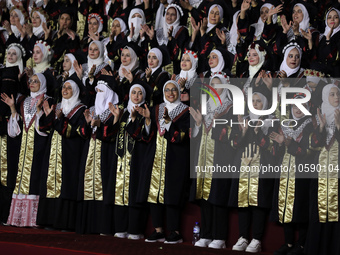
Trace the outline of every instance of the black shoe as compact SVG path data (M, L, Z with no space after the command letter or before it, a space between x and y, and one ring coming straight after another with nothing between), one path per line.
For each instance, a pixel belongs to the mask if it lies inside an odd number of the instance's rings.
M289 253L286 254L289 255L302 255L306 254L304 252L304 248L300 245L297 243L296 243L293 248Z
M295 247L291 246L290 248L287 244L283 244L285 245L282 245L279 249L274 252L274 255L286 255Z
M178 235L175 231L172 231L166 239L167 240L163 243L170 244L182 243L183 241L182 237L179 233Z
M163 232L156 232L156 229L146 240L145 238L145 242L164 242L165 240L165 236Z

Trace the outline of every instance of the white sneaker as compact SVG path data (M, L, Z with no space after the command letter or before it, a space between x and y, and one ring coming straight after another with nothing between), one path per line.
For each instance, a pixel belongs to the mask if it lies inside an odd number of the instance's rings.
M248 240L242 237L240 237L237 242L232 248L232 250L239 251L245 251L248 245Z
M225 241L226 240L213 240L208 246L209 248L220 249L224 249L226 248Z
M114 237L119 238L126 238L127 236L127 232L118 232L114 234Z
M208 247L208 246L212 241L212 239L208 239L202 238L198 240L194 245L194 246L201 247Z
M127 238L131 240L139 240L144 238L144 235L140 234L128 234Z
M248 252L254 253L261 252L261 243L260 241L256 239L252 239L251 243L248 245L245 251Z

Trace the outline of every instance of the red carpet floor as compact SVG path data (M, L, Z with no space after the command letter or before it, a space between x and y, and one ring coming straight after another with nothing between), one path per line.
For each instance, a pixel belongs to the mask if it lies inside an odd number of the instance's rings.
M0 255L28 255L32 254L37 255L99 255L106 254L129 255L143 254L168 255L180 255L195 254L204 255L208 254L237 255L249 255L250 253L231 251L231 247L238 240L238 222L236 210L231 211L229 217L229 227L228 231L229 235L228 239L226 243L228 248L223 250L215 250L207 248L199 248L191 246L192 230L195 221L200 221L200 217L199 208L195 205L189 203L183 213L182 222L182 232L185 242L182 244L172 245L168 245L161 243L146 243L142 240L137 241L122 239L118 239L111 236L87 235L80 235L73 233L68 233L57 231L50 231L43 229L21 228L4 226L0 226ZM268 223L262 243L264 254L273 254L273 251L280 247L283 242L283 229L274 223ZM149 219L148 228L145 234L150 234L153 230Z

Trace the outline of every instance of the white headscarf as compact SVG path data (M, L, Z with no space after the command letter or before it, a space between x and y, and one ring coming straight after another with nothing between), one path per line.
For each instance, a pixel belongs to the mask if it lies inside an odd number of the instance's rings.
M97 59L91 59L89 55L88 56L87 58L88 62L88 71L90 71L93 65L97 65L95 66L97 67L103 63L104 61L104 46L101 41L92 41L89 46L89 48L94 43L96 44L99 50L99 55Z
M281 64L280 69L280 70L284 70L286 73L288 78L289 76L297 72L300 68L301 63L302 53L301 48L296 45L292 45L286 49L284 54L284 58ZM295 47L298 51L300 56L300 63L296 68L292 69L287 65L287 61L288 55L290 52L290 51L294 49Z
M225 66L225 62L221 52L219 50L215 49L212 51L211 50L210 56L212 52L213 54L214 53L217 54L218 58L218 63L216 67L212 68L211 69L211 73L218 72L222 72Z
M329 84L325 86L322 91L322 99L321 112L326 115L327 125L330 126L335 120L334 114L336 109L340 109L340 104L336 107L332 106L329 102L329 95L332 88L337 88L337 89L340 93L340 89L334 84Z
M299 32L301 28L303 31L307 31L307 30L309 27L309 20L310 22L309 14L306 8L303 4L297 3L299 4L295 4L294 7L297 6L299 6L301 9L303 13L303 19L299 24Z
M131 70L131 72L135 70L139 65L138 57L137 56L135 52L131 47L125 46L124 49L128 49L130 53L131 61L129 65L125 66L122 63L120 66L119 70L119 74L120 78L124 78L125 76L123 74L123 69L124 67L127 71Z
M255 95L255 94L259 96L261 99L261 103L262 101L263 106L261 110L265 110L268 109L268 101L266 97L261 93L257 92L255 92L251 95ZM262 115L258 115L251 113L253 112L249 112L250 119L257 119Z
M251 80L254 76L261 68L264 63L266 54L266 51L260 51L259 46L260 45L256 44L254 49L257 53L259 57L259 61L257 65L253 66L249 65L249 77ZM252 48L248 47L248 51L247 56Z
M222 75L218 74L214 74L210 79L210 81L209 85L212 85L212 82L214 78L218 78L219 79L221 83L219 84L227 84L229 83L226 78ZM210 112L214 112L217 107L219 107L219 104L216 105L213 99L214 98L209 98L208 102L207 103L209 111ZM228 93L229 95L228 89L225 88L219 96L222 102L223 103L230 99Z
M183 55L182 58L186 55L189 55L191 62L192 66L190 70L187 71L181 70L180 74L180 78L184 78L188 81L197 75L196 71L198 64L198 58L195 58L192 54L188 53L187 53Z
M127 109L131 116L131 113L134 107L139 106L144 104L146 95L146 92L143 86L139 84L134 84L136 85L131 86L129 93L129 100L128 102ZM133 103L131 99L131 94L133 89L136 88L136 87L141 89L143 97L141 102L138 104Z
M291 105L291 113L294 120L299 121L301 119L305 117L305 116L304 114L301 118L300 116L299 118L294 115L293 108L294 105ZM309 109L309 104L307 103L302 104L304 105L304 108L305 106L308 111ZM304 98L305 97L299 95L295 97L296 99L300 98ZM328 98L327 99L328 101ZM295 141L295 138L294 139Z
M34 13L37 13L39 16L41 20L41 22L39 26L40 27L33 27L33 34L36 36L40 35L43 31L43 26L42 28L43 23L46 23L46 19L44 15L42 15L39 11L35 11L32 13L32 17Z
M238 32L237 21L238 13L239 15L240 11L237 11L233 16L233 21L232 26L230 30L230 44L234 46L238 45L237 44L238 33L236 32Z
M103 21L99 14L95 13L91 13L93 14L90 14L88 18L88 22L91 20L89 19L95 18L97 20L98 24L98 30L95 32L99 34L101 31L102 33L103 27L103 23L102 23Z
M112 21L114 22L116 19L120 24L121 30L121 34L123 31L125 35L127 31L127 28L125 22L120 18L116 18ZM114 38L115 41L117 37L117 34Z
M265 25L261 18L262 17L259 17L258 22L251 25L251 26L255 28L255 31L254 36L258 39L260 38L264 28L264 24ZM262 8L266 7L270 10L273 6L273 5L269 3L266 3L262 5L260 10L261 12ZM277 22L277 14L275 14L272 16L272 20L274 24Z
M76 59L73 54L69 53L64 55L66 56L70 59L71 65L71 67L69 71L68 72L70 77L74 72L75 74L75 70L73 64L75 60L76 62Z
M162 52L157 48L153 48L149 51L148 55L148 57L150 53L154 53L156 56L159 62L158 63L157 67L153 68L151 68L152 72L152 74L159 68L162 66L163 56Z
M20 24L23 26L25 22L25 18L22 12L20 11L22 10L16 9L12 10L17 13L15 14L19 15L18 16L20 20ZM11 29L15 36L17 37L21 36L21 35L18 29L15 25L11 25Z
M217 4L213 4L209 9L208 16L208 22L207 29L206 33L208 33L223 19L223 10L221 6ZM217 24L211 24L209 20L209 16L212 9L214 8L216 7L218 8L220 17L218 22L217 23Z
M36 92L30 92L30 96L33 98L35 98L42 94L46 93L47 91L46 83L46 79L44 75L40 73L35 73L37 74L33 74L37 76L40 82L40 87L38 91Z
M75 82L71 80L68 80L64 82L64 87L66 83L69 83L71 85L72 89L72 94L71 98L68 99L62 98L61 104L61 108L64 115L67 116L75 106L76 106L81 102L79 98L80 90L78 86Z
M136 41L139 35L140 30L142 25L146 24L145 14L144 13L141 9L137 8L135 8L131 10L128 20L128 25L130 32L131 30L131 23L132 23L134 27L134 31L133 40ZM132 16L136 13L140 14L142 18L136 17L132 18Z
M326 15L325 24L326 25L325 32L322 34L326 37L330 31L332 29L328 26L327 22L328 16L330 12L334 10L335 11L336 11L340 19L340 11L334 8L331 8L327 13ZM331 37L335 34L340 31L340 25L337 26L337 27L333 29L333 33L332 33Z
M52 53L51 52L48 47L46 47L43 43L39 43L42 41L35 43L35 46L38 46L41 50L43 54L43 58L39 64L35 64L37 65L33 68L34 72L35 73L39 73L43 72L48 68L50 67L49 58Z
M112 89L108 87L107 83L103 81L98 81L96 88L95 86L96 92L98 88L99 89L103 92L97 92L95 100L95 114L98 115L102 114L105 110L109 108L109 104L110 102L114 105L116 105L119 101L118 96Z
M173 29L172 32L172 36L174 36L175 31L176 33L177 28L180 24L180 16L181 18L179 11L175 6L170 5L166 8L165 13L165 14L163 18L164 19L163 24L163 34L165 38L168 38L168 32L172 25ZM168 24L166 21L166 13L169 8L174 8L176 11L177 16L175 21L171 24Z
M163 99L165 103L165 107L167 108L168 112L169 113L178 106L181 102L180 100L181 96L181 92L179 84L176 81L170 80L166 82L163 87ZM177 87L178 93L178 97L176 101L172 103L167 100L165 96L165 89L167 85L167 84L171 83L173 84Z
M10 49L14 49L16 53L17 57L17 61L14 63L8 63L10 62L6 61L6 67L18 66L19 68L20 74L24 73L23 72L23 66L22 53L21 49L18 49L20 48L14 45L10 45L7 51L7 53Z
M155 31L163 27L164 18L163 17L164 12L165 8L165 7L161 2L160 4L156 14L155 25L154 29ZM167 3L170 4L174 1L172 0L167 0Z

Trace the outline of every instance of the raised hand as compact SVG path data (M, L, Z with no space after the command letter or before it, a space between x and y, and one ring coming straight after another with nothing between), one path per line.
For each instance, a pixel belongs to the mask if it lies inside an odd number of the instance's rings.
M6 104L11 108L14 107L15 103L13 96L12 94L10 98L7 94L3 93L1 95L1 101L2 101Z
M271 19L272 16L281 12L283 8L283 4L281 4L275 7L273 5L272 8L269 9L268 14L268 20Z
M243 12L247 11L250 7L251 0L244 0L242 3L241 8L241 12Z
M272 90L272 86L273 80L272 76L270 72L268 73L266 73L263 69L263 77L262 79L265 84L269 90Z
M3 26L9 34L12 33L11 26L9 22L10 21L5 20L3 23Z
M163 117L166 123L168 123L172 120L171 119L168 113L168 110L165 106L164 110Z
M322 132L327 123L326 116L325 114L321 114L320 108L318 108L317 111L317 115L320 122L320 132Z
M45 36L45 40L46 40L48 39L52 29L51 30L51 26L47 27L47 25L44 21L42 25L42 26Z
M147 67L145 70L145 74L147 78L150 78L152 73L152 72L151 68Z
M32 24L27 23L25 24L24 25L24 30L26 34L30 37L32 37L33 33L33 28Z
M124 75L126 79L128 79L131 84L133 80L133 75L131 71L132 70L128 70L128 71L124 68L122 68L123 75Z
M109 109L110 111L114 116L115 118L114 123L116 123L118 121L120 113L120 109L119 109L118 105L113 105L110 101L109 105Z
M307 32L302 29L300 29L301 34L303 35L305 39L310 40L312 40L312 34L309 28L307 31Z
M202 37L204 35L207 29L208 21L206 17L204 18L203 19L203 20L201 24L200 30Z
M90 113L89 109L86 109L84 112L84 116L87 123L88 124L92 121L92 117Z
M292 26L293 24L291 20L289 24L288 25L285 15L282 15L281 18L281 25L283 29L283 33L286 34L287 34L289 30Z
M112 71L107 71L104 67L101 71L101 73L102 75L113 76L113 75Z
M73 63L73 66L77 75L79 79L82 79L83 74L83 70L82 66L78 64L77 60L76 59Z
M48 116L53 110L54 109L54 105L53 104L50 108L48 101L44 101L43 104L43 109L46 116Z
M71 39L71 40L75 40L75 32L72 30L68 28L66 29L65 30L65 31L67 34Z
M131 23L130 32L129 37L132 38L134 34L135 29L133 25L133 23Z
M150 125L151 120L150 119L150 111L146 104L144 104L145 108L145 109L139 106L134 109L139 113L139 114L145 118L145 121L146 125Z
M56 110L56 114L55 112L57 118L60 120L63 114L62 109L60 109Z
M226 41L226 37L225 33L218 28L216 29L216 33L218 37L221 41L222 45L224 45Z
M283 135L276 132L271 132L269 136L270 139L277 142L277 143L282 144L284 141L285 140Z
M94 76L94 73L96 69L96 65L93 65L89 73L88 72L88 77L91 78L95 77Z
M89 31L88 37L93 41L98 41L99 39L99 34L98 33L94 33Z
M197 34L199 32L201 25L201 24L199 21L197 24L195 20L192 16L190 20L193 30L194 31L192 32Z
M189 111L191 115L194 119L196 123L196 126L200 126L202 122L203 118L203 117L200 111L198 110L200 109L195 110L195 109L191 107L190 106Z
M292 26L294 34L296 34L296 35L300 33L299 30L299 24L296 20L293 24L293 26Z
M40 111L41 111L44 100L44 97L41 97L38 101L36 106L38 114Z
M329 32L326 36L326 40L329 41L333 33L335 27L335 23L331 28Z
M179 86L180 84L181 89L184 89L187 79L185 78L180 78L178 81Z

